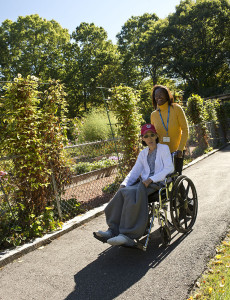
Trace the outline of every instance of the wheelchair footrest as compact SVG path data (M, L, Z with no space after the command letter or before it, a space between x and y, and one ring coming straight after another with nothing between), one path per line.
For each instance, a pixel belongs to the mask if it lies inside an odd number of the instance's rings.
M144 245L142 243L138 242L134 245L132 246L125 245L125 244L120 246L127 248L131 248L135 249L144 250L145 252L144 247Z

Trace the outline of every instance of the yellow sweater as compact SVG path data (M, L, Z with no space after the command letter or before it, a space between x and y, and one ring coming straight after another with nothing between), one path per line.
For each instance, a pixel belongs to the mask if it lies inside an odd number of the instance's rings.
M170 138L170 142L163 142L163 137L167 137L166 131L162 123L159 112L159 105L156 110L151 113L151 123L154 125L159 136L159 142L165 144L169 146L171 152L178 150L183 151L185 147L189 132L187 120L183 110L179 104L173 103L170 107L170 111L168 129L168 135ZM168 104L167 102L160 107L161 114L166 128L167 126L168 108Z

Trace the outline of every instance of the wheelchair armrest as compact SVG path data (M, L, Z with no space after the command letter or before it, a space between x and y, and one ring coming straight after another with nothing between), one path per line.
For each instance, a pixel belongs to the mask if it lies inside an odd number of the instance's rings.
M169 174L165 177L168 178L174 177L179 175L179 173L178 172L174 172Z
M165 184L166 186L168 182L169 183L175 178L173 177L178 177L179 173L178 172L175 172L168 174L165 179Z

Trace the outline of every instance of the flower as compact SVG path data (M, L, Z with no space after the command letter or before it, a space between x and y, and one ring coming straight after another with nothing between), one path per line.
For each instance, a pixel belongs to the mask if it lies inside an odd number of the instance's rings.
M225 241L223 241L222 244L226 246L230 246L230 243L229 243Z
M3 179L1 178L5 179L7 178L3 178L7 175L7 172L1 171L0 172L0 181Z
M116 156L111 156L107 159L112 160L118 160L118 157Z
M216 265L224 263L220 260L218 260L214 262Z

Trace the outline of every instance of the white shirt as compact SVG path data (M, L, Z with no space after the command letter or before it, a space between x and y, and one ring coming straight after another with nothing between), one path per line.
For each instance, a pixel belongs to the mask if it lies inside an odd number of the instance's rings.
M141 177L143 182L149 178L154 182L158 182L164 180L166 176L174 171L174 166L173 164L171 154L168 145L166 145L158 143L157 146L157 151L155 163L155 171L153 176L149 177L150 171L150 169L147 160L147 156L149 151L148 147L144 148L139 154L136 162L134 166L130 172L121 184L122 185L129 186L135 183L139 177L140 175Z

